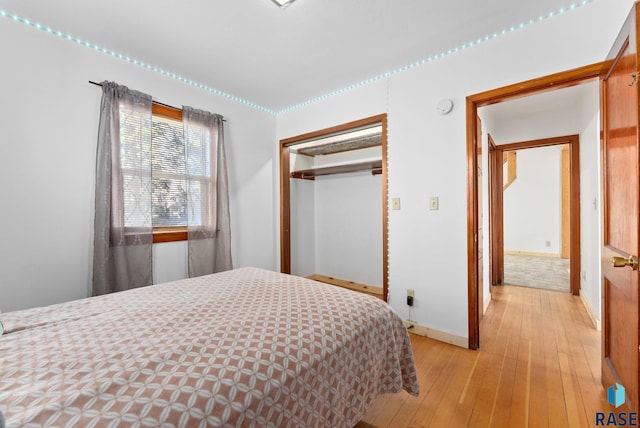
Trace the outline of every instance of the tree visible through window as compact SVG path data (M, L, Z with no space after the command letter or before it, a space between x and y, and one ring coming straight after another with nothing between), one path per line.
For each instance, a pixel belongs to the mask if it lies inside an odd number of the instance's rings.
M120 152L124 183L125 227L133 230L141 224L149 224L145 220L148 215L150 202L155 242L187 239L186 232L188 215L187 210L188 186L186 168L185 140L182 119L182 111L153 103L150 138L138 138L137 133L146 128L139 123L144 119L139 116L133 117L123 110L120 117L120 137L121 143ZM210 169L208 164L195 167L201 176L191 176L190 187L204 190L201 182L207 180ZM152 163L144 163L146 171L138 171L128 168L129 160L137 157L150 158ZM192 209L197 215L191 217L192 221L199 222L201 207L197 205L201 202L200 195L192 191ZM151 201L133 197L141 192L128 192L127 190L141 187L151 186ZM171 233L171 238L156 239L156 235ZM195 139L195 143L208 143ZM151 168L150 180L148 169Z
M187 187L185 173L185 149L182 122L170 118L154 115L152 121L152 220L154 227L187 226Z

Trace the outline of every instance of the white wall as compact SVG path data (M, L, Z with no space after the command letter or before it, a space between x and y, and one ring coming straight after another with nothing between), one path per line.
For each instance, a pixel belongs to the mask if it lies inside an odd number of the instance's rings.
M290 220L291 242L291 273L295 275L306 276L316 273L316 240L315 225L316 212L315 205L315 181L298 179L290 179Z
M380 287L383 285L382 266L382 175L372 175L369 171L316 177L315 180L291 179L291 270L293 274L303 276L319 274Z
M315 180L291 179L290 205L291 209L291 272L296 275L305 276L319 274L379 287L383 287L382 218L382 176L363 171L315 177ZM292 153L291 170L295 171L371 159L381 159L381 146L312 157Z
M372 175L369 171L359 173L341 174L316 178L315 201L315 263L316 273L375 286L383 287L382 268L382 175Z
M561 173L562 167L561 146L552 146L517 151L517 177L504 192L503 200L504 208L504 250L511 251L542 253L547 253L558 256L561 252L562 240L561 228L562 218L562 192Z
M587 302L596 321L601 321L601 258L602 236L601 218L600 153L600 118L597 109L580 135L581 198L580 202L581 222L581 294ZM597 92L592 95L591 100L586 100L584 106L598 106L598 96Z
M580 105L576 105L571 107L567 106L565 112L559 112L551 106L549 110L529 112L524 116L519 116L511 118L506 122L494 123L492 119L487 121L487 126L496 145L500 145L548 138L569 135L574 135L580 132L584 127L587 121L592 117L592 113L588 115L588 120ZM592 88L597 93L597 86L595 83ZM597 103L590 108L592 109L597 108ZM483 108L479 108L481 115Z
M468 337L467 302L466 162L465 117L464 101L468 95L600 61L604 59L631 6L631 1L600 0L579 9L459 52L436 61L324 100L280 116L277 122L278 139L284 138L384 112L389 114L388 149L389 197L402 197L402 210L389 212L389 246L390 304L404 317L409 316L405 301L406 288L415 289L414 319L424 326L462 337ZM457 105L448 116L439 116L434 108L441 98L451 98ZM429 196L440 196L440 211L429 211L426 206Z
M0 22L0 46L3 56L0 78L2 82L0 144L0 224L4 225L0 242L0 309L6 311L50 304L89 296L92 273L93 207L95 155L101 90L87 81L112 80L152 95L158 101L177 106L188 105L222 114L228 119L225 126L226 146L229 159L233 256L235 266L251 265L276 269L274 218L275 200L273 189L274 172L275 117L176 81L10 20L3 18ZM184 243L158 244L154 250L154 275L157 282L184 277L186 273Z

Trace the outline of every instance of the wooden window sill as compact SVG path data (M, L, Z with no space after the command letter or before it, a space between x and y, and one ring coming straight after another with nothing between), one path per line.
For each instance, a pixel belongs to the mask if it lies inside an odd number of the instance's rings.
M154 228L153 235L153 243L160 243L182 241L186 241L188 237L187 227L162 227L160 228Z

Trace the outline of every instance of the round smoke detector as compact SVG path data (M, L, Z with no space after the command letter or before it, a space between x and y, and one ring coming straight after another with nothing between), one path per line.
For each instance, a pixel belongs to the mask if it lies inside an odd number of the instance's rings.
M441 99L437 104L437 110L439 114L445 115L451 112L454 106L453 100L449 99Z

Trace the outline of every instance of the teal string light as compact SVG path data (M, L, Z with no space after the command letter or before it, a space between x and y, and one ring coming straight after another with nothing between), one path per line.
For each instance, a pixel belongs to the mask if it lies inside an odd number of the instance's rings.
M596 1L597 0L582 0L572 4L567 8L561 8L525 22L517 24L477 39L443 51L409 64L404 65L318 96L289 106L277 111L218 89L209 86L151 64L130 57L109 49L60 31L0 9L0 17L9 19L76 43L83 46L173 79L191 86L199 88L216 95L267 113L278 116L333 97L376 82L402 72L430 63L461 51L481 44L551 18L562 15Z
M597 0L583 0L578 3L573 3L567 8L561 8L555 11L551 11L546 15L539 16L537 20L531 19L527 22L522 22L517 25L511 26L493 34L488 34L473 41L454 47L407 65L405 65L381 74L339 89L282 109L276 112L277 115L281 115L340 94L350 91L364 85L367 82L371 83L398 73L409 70L422 65L433 62L444 57L475 46L515 31L526 28L526 27L553 17L562 15L593 2Z
M81 46L89 48L99 52L127 62L165 76L204 90L214 94L270 114L275 115L276 111L266 107L234 95L192 80L180 75L120 53L79 38L59 30L56 30L15 14L10 13L0 8L0 17L7 18L12 20L59 37L66 40L73 42Z

